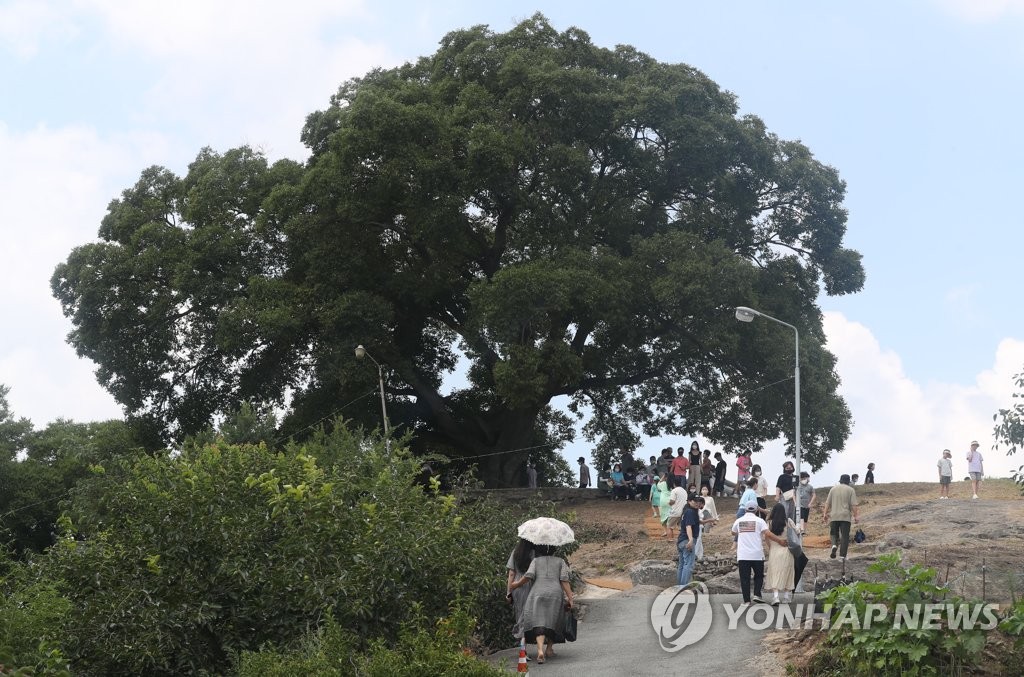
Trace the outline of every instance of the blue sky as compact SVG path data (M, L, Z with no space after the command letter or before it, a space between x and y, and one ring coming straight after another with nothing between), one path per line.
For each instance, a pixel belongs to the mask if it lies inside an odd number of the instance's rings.
M435 51L438 40L449 30L484 23L500 31L541 10L559 30L578 25L599 45L631 44L664 62L688 62L737 95L742 112L757 114L782 138L799 139L848 182L848 245L863 253L868 283L859 295L821 299L830 343L856 423L846 451L818 474L822 485L875 461L879 480L932 479L941 448L950 447L959 462L971 439L980 440L990 474L1003 475L1023 462L990 450L993 412L1011 403L1012 375L1024 369L1024 328L1017 277L1024 240L1018 197L1024 178L1024 139L1019 122L1024 99L1024 0L911 0L904 2L660 2L637 4L578 2L361 2L350 0L124 2L117 0L0 0L0 223L5 243L0 253L0 382L11 386L11 407L40 426L58 417L88 420L118 416L121 412L63 340L70 327L49 293L48 277L72 247L94 239L107 204L153 163L181 173L204 145L222 151L245 143L262 148L273 159L306 157L298 137L305 114L323 107L339 83L377 66L390 67ZM760 458L774 476L782 455L775 446ZM571 460L588 450L582 441L565 451ZM647 456L670 441L650 440L642 451Z

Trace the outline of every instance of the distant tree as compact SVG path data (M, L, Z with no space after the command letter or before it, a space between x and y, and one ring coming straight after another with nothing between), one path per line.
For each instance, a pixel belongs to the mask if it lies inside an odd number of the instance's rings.
M1006 447L1006 455L1014 455L1024 444L1024 372L1014 375L1014 382L1019 391L1012 394L1012 398L1018 401L1008 408L1001 409L992 417L996 424L993 431L995 442L993 449L998 450L1001 445ZM1024 489L1024 464L1014 472L1014 480Z
M42 429L25 435L23 441L25 456L22 460L0 460L0 527L3 531L1 536L19 555L29 551L40 552L51 544L63 503L70 499L71 493L81 480L93 474L116 468L115 461L133 456L144 451L143 436L128 423L117 420L83 423L60 419Z
M11 410L7 399L10 392L10 387L0 383L0 460L13 460L19 452L23 450L25 437L33 430L33 423L27 418L16 418Z
M599 49L576 27L559 33L537 14L504 34L480 26L447 34L436 53L400 68L374 71L342 85L328 109L310 115L301 136L313 155L305 166L283 160L271 166L251 148L201 152L184 178L154 166L109 206L96 242L76 248L52 276L53 291L75 327L68 338L80 354L97 362L99 380L131 414L153 417L175 438L198 431L244 402L290 406L282 432L297 432L338 413L376 427L376 369L354 358L353 347L362 343L384 367L390 415L398 430L411 432L413 448L475 460L491 486L513 485L532 447L572 438L571 422L550 403L561 396L595 442L626 429L647 434L699 434L722 449L753 448L792 431L792 337L769 323L739 326L732 316L736 304L756 307L800 327L804 401L801 446L808 465L818 469L849 435L850 413L838 394L834 357L827 351L817 296L857 292L865 281L860 254L845 247L844 182L799 142L780 140L754 115L739 116L735 97L689 65L661 63L629 46ZM469 363L466 381L442 385L461 357Z

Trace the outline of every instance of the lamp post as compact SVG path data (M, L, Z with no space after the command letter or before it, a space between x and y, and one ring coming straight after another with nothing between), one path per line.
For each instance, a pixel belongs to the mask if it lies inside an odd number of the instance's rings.
M795 453L795 477L800 478L801 466L800 425L800 376L799 353L799 335L796 327L774 317L748 307L741 306L736 308L735 315L736 319L743 322L752 322L755 317L762 317L788 327L794 331L795 337Z
M386 408L383 375L382 367L362 345L358 345L355 349L355 354L358 359L362 359L367 356L377 367L379 379L379 385L385 440L389 450L390 448L390 428Z

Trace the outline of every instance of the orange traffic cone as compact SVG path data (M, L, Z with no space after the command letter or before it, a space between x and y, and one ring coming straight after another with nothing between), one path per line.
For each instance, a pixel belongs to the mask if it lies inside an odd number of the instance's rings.
M521 645L520 650L518 663L517 670L517 675L529 675L529 670L527 660L527 656L526 652L525 647Z

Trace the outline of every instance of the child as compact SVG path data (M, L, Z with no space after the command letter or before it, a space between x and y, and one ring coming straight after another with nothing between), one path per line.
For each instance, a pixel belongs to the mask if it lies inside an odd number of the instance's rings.
M810 510L816 502L816 496L814 488L809 482L810 477L809 473L805 471L801 471L800 476L800 482L797 488L797 493L799 509L799 528L801 535L806 533L806 524L809 519Z
M951 453L949 449L944 449L942 455L937 464L939 474L940 492L939 499L949 499L949 489L952 479L952 470Z
M660 495L662 482L659 475L656 471L653 476L650 493L650 500L653 518L654 517L660 521L660 515L659 510L661 503Z

